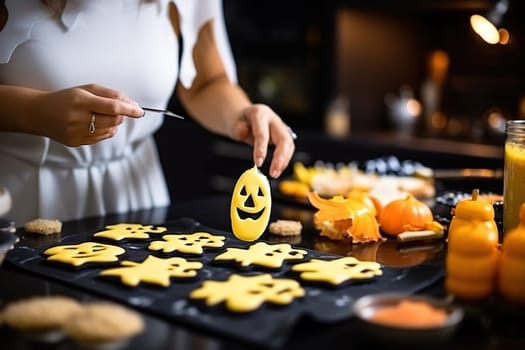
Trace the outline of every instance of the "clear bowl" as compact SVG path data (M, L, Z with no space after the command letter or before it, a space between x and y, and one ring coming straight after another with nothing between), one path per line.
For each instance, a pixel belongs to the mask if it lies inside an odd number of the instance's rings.
M443 300L422 295L410 295L395 293L380 293L366 296L359 298L353 306L353 313L358 320L364 334L368 336L370 340L383 348L415 348L426 349L441 346L451 337L463 319L464 315L462 308L453 305ZM398 305L401 301L406 301L423 302L435 309L446 311L446 320L438 325L430 326L404 326L401 318L396 325L387 325L373 320L372 316L379 310L386 307L390 307Z

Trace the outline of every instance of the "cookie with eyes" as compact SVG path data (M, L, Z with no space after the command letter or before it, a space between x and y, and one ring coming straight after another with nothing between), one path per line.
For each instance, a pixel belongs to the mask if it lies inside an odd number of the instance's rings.
M42 253L47 256L46 261L76 268L96 264L110 264L118 262L120 256L122 255L127 251L123 248L118 246L89 241L76 244L58 245L50 247Z
M94 237L101 239L116 241L131 240L145 240L150 238L154 236L165 232L167 228L162 226L148 225L137 224L131 223L115 223L117 224L107 225L104 230L99 231L93 234Z
M194 261L189 261L181 257L159 258L149 254L142 262L138 262L126 260L121 262L122 266L103 270L99 274L99 276L107 276L119 279L122 284L131 287L136 287L141 284L146 285L151 285L163 287L169 287L173 278L179 281L193 281L197 276L198 272L203 266L202 262Z
M230 209L230 215L232 231L235 236L241 240L246 241L253 241L259 238L265 232L270 218L272 201L271 196L271 189L268 179L254 166L241 174L236 183L232 195Z
M304 297L305 291L296 280L284 278L275 278L270 274L247 275L232 274L225 280L207 280L202 283L200 287L190 292L188 298L192 300L203 300L204 307L211 308L217 305L221 304L229 311L236 313L247 313L255 311L260 308L263 304L271 304L275 306L285 306L291 304L295 299Z
M258 242L245 248L228 247L226 251L216 256L213 260L214 263L219 263L224 262L232 264L246 270L254 267L258 267L268 269L280 269L286 261L293 261L302 260L307 253L307 251L302 249L295 249L289 243L270 244L263 242Z
M160 251L167 254L175 252L191 255L202 255L205 251L214 250L224 247L225 236L212 234L207 232L195 232L190 234L170 234L162 236L162 241L154 241L149 244L148 249L152 251Z
M353 282L361 282L368 281L383 274L382 268L379 263L371 261L361 261L353 257L343 257L328 260L326 259L319 259L315 258L303 263L298 263L292 266L290 270L299 274L299 278L303 281L308 283L317 284L334 287L338 287Z

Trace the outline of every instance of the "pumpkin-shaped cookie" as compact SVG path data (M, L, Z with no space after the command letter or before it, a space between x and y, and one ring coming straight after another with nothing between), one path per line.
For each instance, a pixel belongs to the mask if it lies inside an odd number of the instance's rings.
M254 166L243 173L236 182L232 195L230 211L232 231L237 238L246 241L252 241L258 239L266 229L270 218L272 201L271 196L271 190L268 179Z

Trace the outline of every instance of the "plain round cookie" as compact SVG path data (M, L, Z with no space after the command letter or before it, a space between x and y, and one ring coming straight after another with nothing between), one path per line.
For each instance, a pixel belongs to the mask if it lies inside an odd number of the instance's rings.
M51 234L60 233L62 228L62 224L60 220L43 219L39 218L28 222L24 224L24 230L29 233L34 233L47 235Z
M302 225L300 221L290 220L278 220L269 224L269 232L276 235L285 236L291 236L300 235L302 231Z
M143 321L139 314L125 307L114 303L104 302L92 302L86 304L70 318L64 328L67 335L72 339L83 344L99 344L123 340L135 335L143 331L144 327Z
M4 309L1 316L3 323L13 328L24 331L40 331L53 330L62 328L70 316L81 309L80 303L74 299L64 296L38 296L20 300L9 303Z

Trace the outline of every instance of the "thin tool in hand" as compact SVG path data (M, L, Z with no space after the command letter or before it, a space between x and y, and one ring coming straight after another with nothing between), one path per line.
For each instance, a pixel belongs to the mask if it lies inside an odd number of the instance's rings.
M180 119L184 119L184 117L167 110L153 108L145 107L141 107L144 111L148 111L152 112L161 113L164 115L171 117L175 117Z

